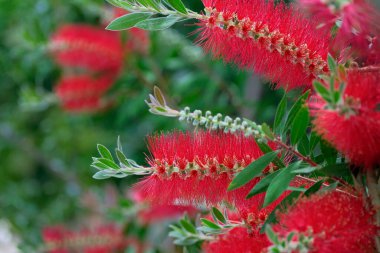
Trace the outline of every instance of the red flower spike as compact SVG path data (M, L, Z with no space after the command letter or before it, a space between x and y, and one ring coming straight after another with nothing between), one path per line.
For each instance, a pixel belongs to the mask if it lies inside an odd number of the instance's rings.
M374 238L377 233L377 230L373 220L373 213L367 211L363 205L363 199L349 196L349 195L335 191L322 195L314 195L308 199L302 199L289 209L288 213L278 214L279 224L274 227L275 231L284 238L291 232L300 233L309 236L313 239L310 252L313 253L321 252L326 253L348 253L355 252L359 253L376 252Z
M373 167L379 163L380 151L380 113L378 110L378 104L380 100L380 72L361 72L353 70L349 72L347 78L347 85L344 94L345 105L344 108L334 110L330 109L325 109L326 102L313 103L313 107L319 107L319 110L314 111L315 117L313 122L315 126L315 131L332 144L339 151L349 158L352 163L359 166L363 165L368 169Z
M152 136L148 138L149 147L152 157L148 159L154 173L141 182L136 187L142 194L143 198L151 202L163 204L183 203L190 204L215 204L223 200L227 200L238 205L250 205L250 203L255 202L254 198L247 200L245 198L249 191L259 180L259 177L253 180L245 186L233 191L227 192L227 188L234 174L243 169L254 160L263 155L253 138L247 138L240 134L235 135L218 132L205 132L202 131L194 133L186 132L187 133L176 132L166 135Z
M121 69L123 58L123 48L118 34L98 28L86 25L71 24L73 25L65 25L59 28L58 30L51 38L49 47L52 54L57 63L63 66L70 67L77 67L94 71L109 71L116 73Z
M71 231L63 227L48 227L43 230L43 237L45 242L46 248L49 253L66 253L73 252L96 253L109 253L114 252L117 250L122 250L126 241L121 230L115 226L110 224L111 225L104 225L91 229L83 229L79 231Z
M186 212L190 217L194 217L198 210L192 206L179 205L167 204L158 204L146 203L141 193L141 192L135 190L130 192L130 197L138 204L143 208L137 212L137 216L142 224L152 224L162 222L167 220L171 220L176 219L183 216Z
M310 87L313 79L317 75L325 73L327 69L326 59L328 51L328 36L324 31L314 29L314 23L304 18L290 7L280 4L275 5L273 1L251 0L203 0L206 10L205 16L201 23L199 42L206 50L211 52L216 57L221 57L228 62L233 62L242 67L252 68L256 72L263 75L283 88L291 89L299 87Z
M55 93L61 102L64 109L71 112L89 112L96 111L103 108L101 97L109 87L111 87L113 83L113 78L108 76L103 76L96 79L88 75L78 75L76 76L67 76L62 78L57 85L55 89Z
M259 253L263 252L270 244L270 243L264 234L260 234L258 231L248 232L247 228L238 227L229 231L225 234L219 235L217 239L214 241L204 244L203 248L205 253L243 253L247 252L252 253Z

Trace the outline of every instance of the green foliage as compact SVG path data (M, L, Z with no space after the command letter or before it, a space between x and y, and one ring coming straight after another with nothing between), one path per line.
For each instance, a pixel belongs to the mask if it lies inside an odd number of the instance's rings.
M115 31L128 29L132 27L133 27L140 22L145 20L152 16L152 13L146 12L137 12L133 13L127 14L116 19L111 22L106 28L106 29Z
M238 173L230 184L228 188L230 191L241 187L246 184L254 178L261 175L261 173L274 159L278 154L278 152L269 152L271 153L267 153L256 160L254 161L240 172Z

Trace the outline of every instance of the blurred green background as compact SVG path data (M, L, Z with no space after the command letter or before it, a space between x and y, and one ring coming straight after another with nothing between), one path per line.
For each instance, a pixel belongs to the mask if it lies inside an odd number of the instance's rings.
M215 113L219 112L233 116L242 116L261 122L265 121L271 123L277 103L283 91L275 91L251 73L212 59L194 44L194 36L188 34L198 27L181 23L168 30L149 33L149 51L145 54L131 52L126 56L125 65L121 74L107 95L113 105L105 111L92 113L72 113L62 110L54 94L54 87L62 73L62 69L54 63L47 51L48 38L64 23L86 23L100 26L107 6L102 0L40 0L32 1L12 0L0 0L0 169L0 219L9 223L12 231L20 240L20 247L23 252L37 252L42 244L41 229L55 224L74 224L87 219L101 206L106 206L107 191L109 187L117 189L118 197L122 199L127 188L135 179L110 180L100 181L91 178L96 169L90 168L91 157L96 155L96 144L101 143L110 148L115 147L117 136L120 136L128 156L144 165L146 149L145 137L156 131L168 131L172 129L184 129L190 127L173 119L151 115L144 101L155 85L159 86L170 100L170 104L175 108L189 107L193 109L210 110ZM184 1L188 8L198 11L202 9L201 1ZM84 200L89 192L99 199L90 205ZM113 206L113 211L119 207Z

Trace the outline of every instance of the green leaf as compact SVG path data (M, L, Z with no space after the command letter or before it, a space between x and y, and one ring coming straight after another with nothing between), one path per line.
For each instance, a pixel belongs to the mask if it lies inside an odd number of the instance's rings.
M160 7L155 0L139 0L140 3L146 7L151 7L157 11L160 12L161 7L160 9Z
M188 13L186 8L182 1L180 0L167 0L167 1L170 5L171 6L176 10L184 14L187 14Z
M262 130L269 139L273 140L275 137L269 126L267 124L263 123L262 126Z
M213 229L219 229L217 230L221 229L221 227L213 222L207 219L202 218L200 219L203 225Z
M272 243L277 244L279 243L279 241L278 237L271 227L272 226L266 226L265 231L266 234L268 238Z
M238 173L230 184L228 188L228 190L233 190L238 188L246 184L251 180L257 176L261 174L262 170L266 168L274 159L277 156L278 152L276 152L272 151L272 152L267 153L256 160L254 161L239 173Z
M193 234L196 234L196 230L193 224L192 224L188 221L185 219L181 219L180 222L181 226L187 231Z
M268 175L263 178L254 186L246 197L246 199L250 198L260 193L265 192L267 188L273 179L274 178L278 175L281 170L278 170Z
M136 12L134 13L130 13L122 16L112 21L106 28L106 29L115 31L128 29L134 26L138 23L152 16L152 13L142 12Z
M291 142L294 146L306 133L306 132L309 122L309 113L308 109L304 106L302 106L297 113L294 119L291 130Z
M278 198L287 188L292 180L295 176L296 175L291 172L294 170L298 168L300 164L300 162L296 162L283 169L281 169L281 171L272 181L268 187L265 197L263 207L267 206Z
M110 160L113 161L113 158L111 153L104 145L98 144L97 147L97 149L99 153L102 157Z
M94 162L90 165L93 167L100 170L107 169L110 167L100 162Z
M310 91L311 90L307 90L303 95L301 95L291 108L289 112L289 114L285 124L285 130L288 130L289 128L293 123L294 119L296 115L300 109L304 104L306 99L308 98Z
M328 102L332 102L331 100L331 96L329 91L323 84L318 81L314 81L313 84L314 87L317 92L324 100Z
M305 167L307 168L296 169L298 170L293 170L292 173L299 174L307 174L313 172L320 169L318 168L320 167Z
M328 55L328 66L331 73L336 73L337 67L337 65L334 58L329 54Z
M166 29L170 27L180 20L180 18L176 16L170 16L170 15L166 17L161 17L144 20L136 24L135 27L141 28L142 29L154 31L155 30L161 30Z
M272 148L269 147L266 143L262 142L260 142L256 140L256 142L259 147L264 154L268 153L273 151ZM285 165L282 160L278 157L276 156L274 160L273 161L274 164L279 168L285 167Z
M102 170L103 171L100 171L96 172L93 176L94 179L96 179L100 180L110 178L111 176L110 174Z
M322 173L328 176L335 176L339 177L350 176L350 174L349 165L345 163L341 164L331 164L324 167L319 170Z
M122 143L121 145L121 140L120 136L118 136L117 141L117 149L122 152L123 152Z
M328 164L336 164L337 155L337 151L335 150L333 146L330 145L327 141L323 140L320 141L321 150L322 154L323 154L324 158Z
M118 149L115 149L116 155L120 163L127 165L128 165L128 163L127 159L123 153Z
M306 156L308 156L310 153L310 143L307 135L305 135L307 134L303 135L301 139L297 145L297 148L300 153Z
M132 7L132 5L127 2L128 1L112 0L105 0L112 5L114 5L116 7L127 9L133 8Z
M333 183L328 186L321 189L320 192L323 192L332 191L336 189L339 183L337 182L335 182Z
M319 142L320 141L320 137L317 133L313 131L312 133L311 131L310 140L310 152L313 152L315 148Z
M319 180L310 187L304 192L304 195L308 197L309 196L317 192L321 187L324 182L324 180Z
M224 224L226 224L226 220L224 216L217 208L213 207L212 208L212 214L216 219Z
M115 162L105 158L97 158L97 161L102 163L106 165L110 168L115 169L120 169L120 168Z
M275 116L273 128L275 132L275 133L280 134L282 133L281 124L281 123L283 120L286 112L287 102L287 97L285 92L284 95L281 100L277 108Z

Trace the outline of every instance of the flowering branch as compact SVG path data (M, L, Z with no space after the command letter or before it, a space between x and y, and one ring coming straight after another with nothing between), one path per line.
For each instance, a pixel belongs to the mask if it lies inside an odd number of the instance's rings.
M93 161L91 166L99 170L98 172L93 175L93 178L98 179L106 179L110 177L114 177L121 178L126 177L130 175L146 175L152 173L151 169L139 165L134 161L130 159L126 158L123 152L121 144L119 137L117 147L115 150L118 161L118 165L115 161L110 151L104 146L100 144L97 146L100 157L93 157Z

